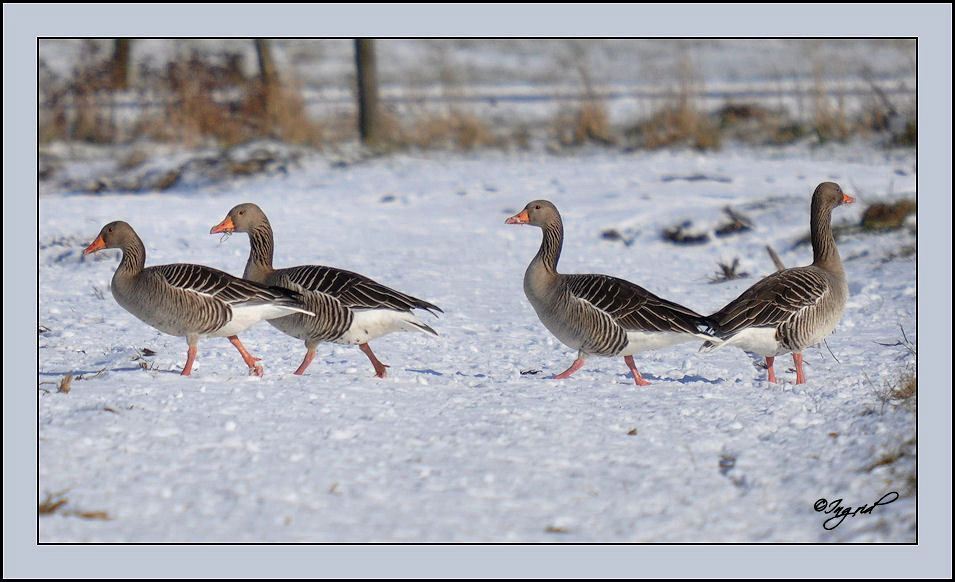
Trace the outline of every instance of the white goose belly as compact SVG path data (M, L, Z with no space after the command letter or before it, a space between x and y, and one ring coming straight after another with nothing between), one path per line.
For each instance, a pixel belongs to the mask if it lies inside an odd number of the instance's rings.
M790 351L781 344L776 338L776 327L745 328L744 329L719 346L733 346L748 352L754 353L766 357L772 357L784 354Z
M666 332L627 331L628 342L623 349L616 356L630 356L639 353L651 350L669 347L675 345L692 341L698 341L697 337L686 333Z
M749 328L740 332L727 341L725 345L731 345L752 353L767 357L773 357L795 352L799 352L806 348L820 343L833 332L841 318L842 309L817 312L824 314L809 331L809 335L793 338L792 333L792 326L797 325L791 320L778 327L767 327ZM787 343L780 341L779 336L785 339Z
M271 305L251 305L249 306L232 306L232 318L227 324L207 336L212 337L226 337L239 334L255 324L265 320L271 320L285 316L298 311L289 308Z
M392 332L403 331L423 331L415 325L419 321L412 313L385 309L367 309L365 310L354 310L351 326L338 338L332 341L341 344L362 344Z
M801 351L806 348L820 343L833 331L839 319L835 317L834 321L828 321L818 327L810 337L803 339L798 346L788 346L777 340L777 328L773 327L749 328L738 333L723 344L736 347L745 351L766 357L774 357L790 353L794 351Z

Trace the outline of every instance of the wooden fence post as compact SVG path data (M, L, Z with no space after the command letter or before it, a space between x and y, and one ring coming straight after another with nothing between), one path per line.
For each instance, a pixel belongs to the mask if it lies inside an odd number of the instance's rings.
M381 123L379 108L375 47L373 39L355 39L355 50L358 94L359 131L362 142L372 145L380 142L382 138Z

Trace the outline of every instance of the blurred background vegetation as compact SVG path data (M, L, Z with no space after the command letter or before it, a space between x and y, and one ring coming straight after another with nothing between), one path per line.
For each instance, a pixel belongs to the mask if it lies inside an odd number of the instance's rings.
M915 114L916 50L915 39L698 39L405 39L383 40L331 39L43 39L39 40L40 143L132 144L155 143L187 147L230 147L262 139L322 149L355 146L384 151L408 148L470 150L479 148L568 150L586 145L631 150L684 147L711 150L736 142L752 146L869 141L888 147L914 146L918 135Z

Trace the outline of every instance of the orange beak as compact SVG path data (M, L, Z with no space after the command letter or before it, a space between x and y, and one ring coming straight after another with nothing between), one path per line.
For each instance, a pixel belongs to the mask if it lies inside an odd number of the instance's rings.
M215 226L210 230L210 234L226 233L230 233L234 232L235 228L234 224L230 216L227 216L222 222Z
M854 203L856 199L853 197L849 195L844 193L843 196L842 203L845 204L850 204Z
M506 220L506 224L529 224L529 217L526 209L511 217Z
M86 255L106 248L106 244L102 237L102 235L98 235L96 239L84 250L83 254Z

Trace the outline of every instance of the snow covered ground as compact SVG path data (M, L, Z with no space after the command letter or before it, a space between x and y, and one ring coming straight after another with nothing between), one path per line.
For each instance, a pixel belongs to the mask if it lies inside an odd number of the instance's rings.
M636 389L622 360L593 359L569 381L548 380L575 356L546 332L522 293L522 274L541 241L537 229L502 224L530 199L549 198L561 209L567 230L561 271L612 273L708 314L773 269L763 245L772 243L787 265L807 264L812 251L793 244L808 232L809 195L819 181L836 180L861 203L836 210L835 223L857 222L866 203L915 196L915 151L853 147L637 153L590 149L568 157L541 153L407 154L343 164L312 156L286 175L182 186L164 194L78 195L47 187L40 199L40 349L40 494L63 493L68 505L40 521L40 541L533 542L845 541L912 542L915 538L914 457L906 444L916 438L913 407L885 400L879 395L915 358L895 341L916 336L915 257L901 251L916 241L909 229L878 235L853 234L840 241L852 292L842 323L825 346L806 351L808 384L795 386L788 357L776 360L782 383L771 385L749 356L734 349L699 355L693 343L635 358L650 387ZM324 345L304 378L291 375L305 351L301 343L263 324L242 337L267 368L265 378L250 378L236 351L223 339L200 342L198 365L189 379L177 376L185 358L185 340L165 336L137 321L114 302L108 287L119 253L111 250L83 260L81 252L108 220L129 220L147 244L147 264L198 262L241 274L249 248L245 234L223 240L207 233L234 204L247 200L261 204L275 228L277 265L326 264L352 269L442 306L447 315L429 322L442 336L390 335L371 344L391 367L388 379L376 380L365 357L354 347ZM755 230L694 247L663 242L660 230L686 220L712 232L728 204L755 220ZM813 506L820 497L854 506L872 503L892 490L902 498L827 531ZM749 278L710 284L719 262L738 257ZM633 241L629 246L600 236L611 227ZM56 384L68 372L76 376L68 393L57 393ZM109 519L84 519L67 511L106 512ZM142 347L157 355L136 361Z

